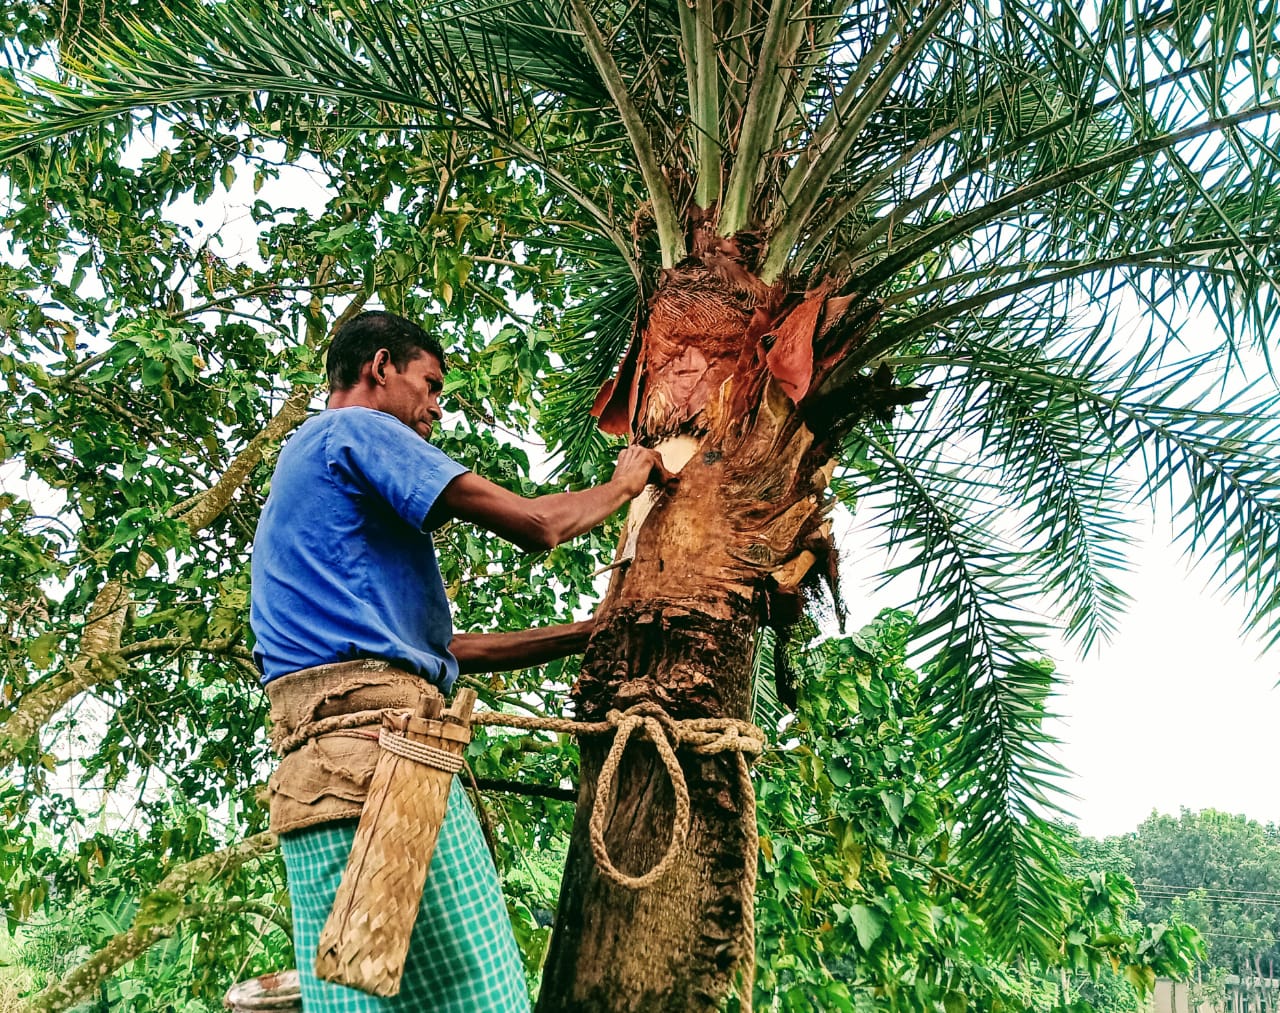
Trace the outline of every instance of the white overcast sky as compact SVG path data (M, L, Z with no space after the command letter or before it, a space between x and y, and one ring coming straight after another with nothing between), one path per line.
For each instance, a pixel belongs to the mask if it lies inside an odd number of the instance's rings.
M1096 836L1129 831L1153 809L1169 813L1210 807L1280 824L1280 794L1276 790L1276 736L1280 729L1280 657L1275 650L1264 653L1258 639L1241 636L1244 608L1207 588L1208 566L1191 571L1171 546L1171 528L1158 524L1135 554L1135 570L1127 584L1135 600L1115 639L1082 662L1065 654L1057 660L1068 677L1059 705L1063 760L1074 775L1067 786L1077 798L1071 806L1084 832Z

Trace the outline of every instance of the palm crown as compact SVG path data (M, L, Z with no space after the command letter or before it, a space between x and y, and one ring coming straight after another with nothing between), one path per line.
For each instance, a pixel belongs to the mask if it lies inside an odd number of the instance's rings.
M665 270L683 262L698 231L726 238L760 282L797 291L820 286L876 304L879 322L822 380L823 396L854 398L904 381L929 386L930 397L908 417L879 407L844 419L837 490L871 508L896 559L890 574L919 574L920 647L933 656L935 711L954 733L956 787L969 807L968 847L990 875L989 917L1047 942L1048 898L1025 846L1056 769L1037 729L1052 676L1030 661L1039 627L1027 607L1049 597L1069 632L1084 648L1117 629L1127 534L1123 498L1169 499L1181 520L1184 544L1216 558L1223 585L1247 599L1252 623L1270 643L1280 636L1280 452L1274 383L1248 383L1276 317L1276 62L1280 17L1253 4L1028 0L1000 3L771 2L563 3L336 4L298 7L237 0L183 10L155 24L132 23L68 60L64 79L12 78L4 91L0 155L38 160L43 144L143 107L200 117L225 95L260 94L263 125L285 117L343 131L427 130L471 134L535 179L559 211L532 225L526 242L557 246L591 281L557 333L564 365L545 419L572 464L600 443L587 409L627 347L633 321ZM1193 311L1212 315L1218 327L1186 340L1185 322Z

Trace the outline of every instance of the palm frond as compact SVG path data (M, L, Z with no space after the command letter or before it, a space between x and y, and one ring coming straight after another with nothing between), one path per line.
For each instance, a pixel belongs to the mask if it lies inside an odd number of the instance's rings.
M986 203L922 230L918 236L884 257L860 276L860 283L873 291L925 255L1001 220L1008 214L1027 207L1040 198L1061 193L1068 188L1110 171L1135 166L1139 177L1128 177L1126 192L1144 195L1149 201L1155 188L1144 172L1146 159L1179 145L1255 122L1267 121L1280 112L1280 101L1272 101L1154 137L1133 139L1094 158L1064 166L1014 188ZM1104 210L1114 218L1113 208L1107 205ZM1086 187L1077 187L1076 194L1087 192Z
M1171 405L1160 400L1166 391L1154 386L1145 392L1151 400L1137 403L1100 399L1096 408L1113 430L1119 459L1142 464L1146 474L1139 491L1149 499L1169 498L1182 525L1176 535L1191 555L1217 558L1214 575L1223 589L1244 599L1248 610L1247 629L1257 632L1269 648L1280 641L1280 395L1273 389L1244 391L1212 409ZM1200 368L1198 363L1188 366L1188 378ZM1182 386L1177 379L1167 387Z
M128 22L118 35L101 38L72 68L67 80L27 76L0 80L0 161L13 159L59 137L145 111L160 109L199 120L217 99L246 95L291 96L309 101L294 106L301 127L357 126L363 129L460 131L491 139L505 152L539 171L551 186L579 204L625 257L631 258L631 244L618 227L616 214L602 206L603 192L591 193L567 173L545 133L556 121L546 102L552 79L575 103L607 93L590 67L572 59L562 27L534 4L515 5L513 22L501 22L492 8L467 4L423 10L390 9L387 5L339 2L333 10L310 6L295 10L251 0L235 0L221 7L184 10L160 26ZM626 172L625 135L614 118L586 116L594 131L590 153L598 164L612 164ZM474 30L502 23L510 32ZM553 38L559 45L536 45Z
M1081 290L1118 294L1117 280L1131 281L1158 321L1173 298L1209 307L1220 319L1224 352L1233 356L1250 338L1262 352L1277 310L1276 228L1280 189L1273 184L1280 108L1255 71L1260 57L1277 49L1277 19L1233 6L1220 12L1187 4L1176 12L1107 4L1098 24L1070 5L1031 2L1002 5L999 16L947 22L922 56L937 72L911 70L866 124L814 213L794 264L817 276L844 267L859 292L887 288L892 303L918 287L982 273L1011 283L973 287L968 296L940 295L932 318L920 313L914 327L888 331L862 349L854 368L902 346L930 325L993 305L1036 285L1059 286L1065 305ZM1073 286L1082 275L1096 270L1105 276Z
M863 131L892 92L898 79L929 45L940 25L953 9L953 0L936 0L916 25L904 32L905 22L891 24L841 79L838 94L811 134L806 157L797 159L784 180L769 223L770 250L761 267L761 277L768 282L778 277L792 257L793 249L832 178L846 160Z
M1065 620L1065 633L1087 653L1097 638L1112 639L1129 598L1114 579L1129 569L1126 558L1132 521L1123 508L1126 482L1119 470L1116 454L1090 405L1078 401L1070 391L1044 384L1037 387L974 370L967 373L950 410L958 433L973 432L983 453L1000 464L1002 485L1023 506L1016 524L1030 566L1039 576L1039 591Z
M575 241L561 236L561 248L574 264L570 289L571 306L557 323L553 351L567 365L564 371L549 379L540 426L551 450L561 456L563 470L580 479L598 481L608 476L599 473L613 441L601 431L590 411L600 387L615 375L617 366L633 336L640 293L634 276L613 247L583 236Z
M1025 462L1005 465L1012 476L1024 475L1025 510L1033 518L1050 578L1045 588L1070 608L1069 622L1087 636L1089 594L1104 606L1100 619L1122 605L1119 589L1104 575L1123 570L1124 521L1112 505L1130 481L1135 497L1165 501L1182 524L1177 536L1189 553L1217 559L1215 575L1223 589L1247 602L1250 629L1258 631L1269 646L1280 640L1280 390L1263 383L1217 400L1212 353L1169 363L1163 347L1133 357L1116 352L1111 362L1097 354L1087 362L1050 356L1039 350L989 343L977 332L944 356L919 355L902 360L918 368L941 367L940 383L962 389L978 433L989 439L1002 433L1029 453L1038 439L1054 440L1076 485L1072 488L1029 473ZM1030 429L1021 417L1010 434L1002 408L983 403L995 396L1009 396L1034 410ZM1089 509L1077 524L1066 523L1078 504ZM1067 575L1071 562L1088 560L1095 566Z
M886 576L912 575L920 591L910 606L920 617L913 648L930 661L931 712L952 746L952 786L967 811L960 844L963 856L990 885L982 910L998 948L1049 953L1063 916L1056 892L1058 873L1052 863L1040 862L1027 837L1045 816L1060 810L1062 768L1047 752L1053 740L1043 727L1053 669L1038 658L1037 642L1045 627L1025 614L1020 602L1034 593L1034 575L1027 573L1017 548L987 522L992 501L1002 494L996 479L947 461L946 443L914 431L897 437L885 431L867 437L863 449L873 466L867 470L863 500L873 507L895 561Z
M778 698L775 679L775 660L776 638L772 630L763 630L758 637L758 645L753 662L751 720L760 727L776 731L788 712Z
M663 267L671 267L684 256L685 247L681 225L667 180L663 177L648 130L621 74L585 0L569 0L577 27L584 40L584 44L603 80L620 115L650 197L652 212L658 233Z

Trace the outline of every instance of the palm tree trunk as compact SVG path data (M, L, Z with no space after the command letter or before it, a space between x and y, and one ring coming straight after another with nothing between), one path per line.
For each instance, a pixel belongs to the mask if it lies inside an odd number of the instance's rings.
M751 902L744 863L744 820L756 818L744 805L738 789L735 756L697 757L681 752L681 765L689 788L692 820L686 844L673 870L650 888L633 891L618 887L599 875L588 839L587 825L607 744L596 740L583 743L579 806L538 1011L715 1009L728 989L744 950L743 907ZM741 697L749 684L753 623L747 615L738 626L722 622L706 627L693 614L672 603L651 614L642 626L628 628L639 614L620 612L601 640L614 643L620 654L646 659L646 682L671 688L719 677ZM648 743L632 746L620 771L604 842L618 869L633 876L654 867L665 853L672 832L673 794L665 769ZM727 666L718 671L710 666L716 656Z
M824 291L801 300L765 286L736 263L704 263L671 271L650 304L645 328L629 356L613 400L603 406L602 426L616 423L620 400L637 439L659 448L680 482L671 490L648 493L632 507L615 572L573 693L580 719L597 720L611 709L656 702L674 718L749 718L755 637L760 624L795 620L800 583L828 551L825 492L830 476L827 440L817 440L803 418L803 387L765 360L800 327L811 352L819 343L824 308L842 316L850 301L827 299ZM648 889L629 891L601 877L589 844L588 822L608 741L583 740L578 808L538 1012L717 1010L743 964L753 959L743 920L752 903L755 855L746 856L747 821L756 819L738 789L737 756L680 753L692 805L689 838L670 873ZM604 839L615 866L628 875L643 873L660 861L671 839L673 792L663 765L647 742L630 746L619 772Z

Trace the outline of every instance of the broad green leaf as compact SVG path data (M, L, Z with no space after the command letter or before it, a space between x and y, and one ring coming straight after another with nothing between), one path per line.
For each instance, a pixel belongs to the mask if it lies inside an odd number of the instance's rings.
M859 944L863 950L869 950L883 932L885 923L882 915L876 911L864 905L856 905L850 909L850 918L855 928Z

